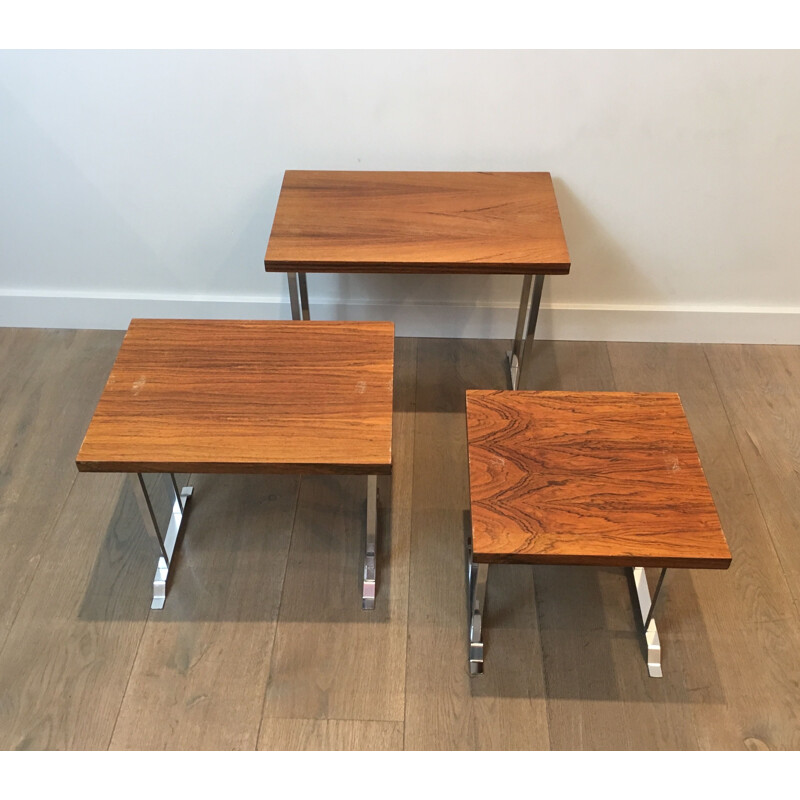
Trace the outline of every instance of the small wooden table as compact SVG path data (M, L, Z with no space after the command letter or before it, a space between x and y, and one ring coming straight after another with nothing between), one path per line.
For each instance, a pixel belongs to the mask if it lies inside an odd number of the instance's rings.
M173 473L330 473L367 474L367 529L362 607L375 608L377 513L377 475L391 473L394 325L388 322L304 322L135 319L131 322L76 459L79 471L130 472L146 525L158 543L160 552L154 583L153 609L164 605L168 572L192 488L178 489ZM142 473L171 473L174 493L172 517L166 533L161 533Z
M466 402L472 532L468 572L470 592L470 669L473 674L483 670L483 648L481 627L489 563L613 565L633 568L648 651L649 675L661 677L660 645L653 612L667 567L726 569L732 560L678 394L661 393L468 391ZM652 601L643 568L660 567L662 571Z
M524 276L514 343L508 359L512 389L518 386L526 340L534 334L545 274L568 274L570 262L550 173L286 171L265 256L265 270L287 272L293 319L310 319L306 272L349 273L387 273L518 274Z

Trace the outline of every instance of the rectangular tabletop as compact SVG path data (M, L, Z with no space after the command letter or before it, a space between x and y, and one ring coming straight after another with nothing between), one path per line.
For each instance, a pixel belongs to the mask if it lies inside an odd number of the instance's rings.
M187 320L132 320L77 457L79 471L276 473L281 472L352 473L390 473L391 467L394 325L388 322L312 322Z
M669 393L474 391L467 391L467 422L474 561L638 566L727 568L731 557L679 397Z
M500 274L568 274L570 262L550 173L307 171L286 171L265 257L266 271L307 272L390 272Z

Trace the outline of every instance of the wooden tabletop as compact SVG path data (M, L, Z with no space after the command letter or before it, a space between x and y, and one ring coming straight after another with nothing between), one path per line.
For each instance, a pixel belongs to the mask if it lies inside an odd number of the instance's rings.
M79 471L272 473L389 473L391 469L394 327L388 322L132 320L76 460Z
M550 173L286 171L265 257L266 271L353 272L408 272L494 274L568 274L570 262Z
M727 568L732 560L679 397L675 394L652 393L467 391L467 418L474 560L478 562Z

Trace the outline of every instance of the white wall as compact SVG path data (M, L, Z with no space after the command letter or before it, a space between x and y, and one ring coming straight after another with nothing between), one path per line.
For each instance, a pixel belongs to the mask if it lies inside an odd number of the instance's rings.
M559 338L800 342L800 51L537 51L231 51L0 51L0 325L124 328L131 316L288 317L284 278L263 272L263 257L284 169L547 170L553 175L573 264L570 276L547 279L541 335ZM311 276L310 285L313 317L394 318L400 334L511 337L520 278L450 276Z

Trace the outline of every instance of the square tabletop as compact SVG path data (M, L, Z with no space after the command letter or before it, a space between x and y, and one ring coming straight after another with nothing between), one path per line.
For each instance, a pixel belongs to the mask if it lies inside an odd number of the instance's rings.
M550 173L542 172L436 172L286 171L265 256L266 271L307 272L391 272L500 274L567 274L571 265Z
M668 393L485 391L467 391L467 425L474 562L727 568L731 557L679 396Z
M136 472L321 473L379 474L391 472L394 330L391 322L160 320L135 319L130 324L76 460L79 470Z

